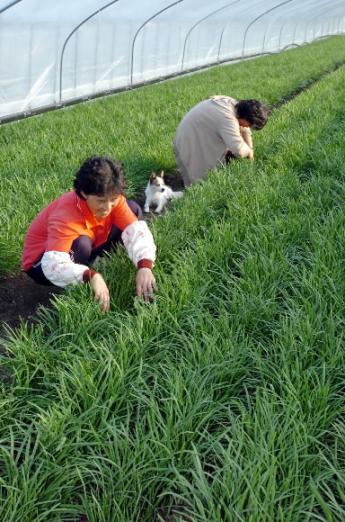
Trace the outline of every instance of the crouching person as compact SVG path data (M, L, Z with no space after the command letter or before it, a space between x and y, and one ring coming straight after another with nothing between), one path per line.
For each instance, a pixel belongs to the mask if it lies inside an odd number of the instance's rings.
M89 267L96 257L122 242L130 258L137 268L136 283L136 295L150 301L156 286L155 279L152 271L156 249L152 235L145 222L141 220L141 209L135 202L127 201L124 195L124 173L121 163L108 158L95 156L90 158L83 163L74 180L74 191L67 192L55 200L38 214L30 226L25 239L22 260L22 269L35 281L40 284L65 287L71 284L85 283L89 282L103 311L109 310L110 302L109 290L101 274Z
M268 119L270 111L261 101L250 99L237 101L233 98L221 95L212 97L197 104L186 114L178 126L174 143L174 149L178 166L183 178L185 187L205 178L209 170L228 162L233 157L254 159L254 150L251 129L259 130L264 127Z

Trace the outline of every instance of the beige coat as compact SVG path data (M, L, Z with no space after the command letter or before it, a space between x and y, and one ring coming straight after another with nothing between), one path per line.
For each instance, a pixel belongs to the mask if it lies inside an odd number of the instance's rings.
M230 150L236 157L248 157L252 151L252 145L251 132L249 128L240 127L235 111L236 100L226 96L214 96L209 99L201 102L195 106L187 113L178 126L174 143L174 148L177 162L186 186L205 177L206 172L224 161L226 151Z

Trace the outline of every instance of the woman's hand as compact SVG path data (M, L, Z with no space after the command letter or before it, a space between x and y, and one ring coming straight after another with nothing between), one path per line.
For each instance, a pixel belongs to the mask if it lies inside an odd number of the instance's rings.
M143 297L145 301L149 301L153 299L154 291L157 290L155 278L150 268L141 268L137 271L136 280L136 291L138 298Z
M94 292L96 300L99 301L102 311L108 311L110 307L110 297L108 288L101 274L97 273L93 275L90 281L90 284Z

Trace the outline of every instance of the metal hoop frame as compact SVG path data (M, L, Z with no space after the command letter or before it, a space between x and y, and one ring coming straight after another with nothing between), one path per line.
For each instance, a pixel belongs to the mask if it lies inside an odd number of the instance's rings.
M139 33L145 26L148 23L158 16L172 7L184 1L185 0L178 0L173 3L157 12L149 18L142 24L141 25L136 32L132 43L131 60L131 67L130 84L132 87L133 83L133 75L134 53L134 48L137 37Z
M322 10L314 17L311 20L314 20L320 16L320 12L322 14L325 10L329 9L330 6L334 5L334 0L328 0L326 4L327 5L324 5ZM311 40L311 41L328 36L333 36L337 34L338 33L331 32L330 34L327 30L325 35L318 38L315 38L315 30L314 28L313 36ZM310 21L306 24L306 29L305 29L303 41L300 45L307 43L306 38L308 28L310 24ZM296 34L299 23L296 23L293 36L293 42L295 42ZM342 33L338 27L338 30L339 34L343 34ZM340 4L336 7L341 6L341 2Z
M9 4L6 6L2 8L0 8L0 14L1 14L15 5L21 2L23 0L15 0L13 1Z
M283 30L286 24L287 23L283 23L281 26L279 33L278 42L278 48L280 51L281 47L281 39ZM262 46L262 52L264 53L266 37L268 30L267 28L266 31L264 34ZM282 15L282 13L279 13L278 18L279 19ZM305 10L305 4L303 7L303 10ZM309 9L310 5L308 8ZM310 0L312 1L314 0Z
M278 4L269 9L262 13L251 21L247 27L244 33L243 43L242 50L242 56L244 59L245 53L245 47L247 35L249 30L258 20L262 18L269 13L278 8L288 3L292 3L290 2L294 0L285 0L285 1Z
M114 0L109 2L89 15L89 16L84 19L70 32L65 41L62 48L60 60L59 86L59 103L62 104L62 78L63 60L66 47L70 39L77 30L88 21L102 11L119 1L120 0Z
M229 24L229 22L226 22L221 32L218 49L217 58L217 63L220 63L220 54L222 45L223 37L224 33L227 28Z
M196 22L190 29L187 33L184 43L182 56L181 65L181 69L179 70L183 71L184 67L185 52L186 50L187 41L191 33L194 29L196 27L201 24L201 23L215 14L237 3L242 0L236 0L234 1L229 3L224 6L213 11Z

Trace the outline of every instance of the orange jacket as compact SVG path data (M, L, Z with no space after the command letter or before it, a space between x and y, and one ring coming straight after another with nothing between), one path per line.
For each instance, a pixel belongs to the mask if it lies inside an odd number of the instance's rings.
M138 220L128 206L125 198L122 194L117 198L116 203L111 212L105 219L97 220L90 210L85 200L81 199L74 191L70 191L56 199L40 212L31 224L25 238L22 259L22 267L24 271L29 270L42 256L47 251L59 251L68 253L74 240L82 235L86 235L92 239L94 248L106 242L113 224L123 231L128 226Z

